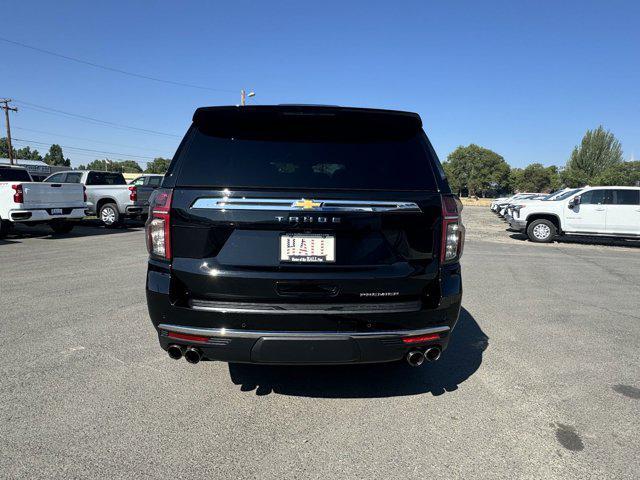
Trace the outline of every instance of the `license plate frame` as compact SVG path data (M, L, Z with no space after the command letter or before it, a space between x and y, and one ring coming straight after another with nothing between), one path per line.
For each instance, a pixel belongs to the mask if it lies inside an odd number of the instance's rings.
M336 242L335 235L331 234L309 234L285 233L280 236L280 262L285 263L311 263L315 264L328 263L335 263Z
M51 211L51 215L62 215L63 213L63 209L61 208L52 208Z

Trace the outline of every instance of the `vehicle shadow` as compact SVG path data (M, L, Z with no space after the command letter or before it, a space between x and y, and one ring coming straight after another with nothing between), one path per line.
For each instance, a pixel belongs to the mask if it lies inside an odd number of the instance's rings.
M640 248L640 240L631 239L599 237L579 236L562 236L553 241L556 243L589 245L594 245L609 246L633 248ZM515 240L528 241L527 235L522 233L514 233L508 236Z
M416 368L410 367L405 361L386 364L371 364L332 366L273 366L246 364L229 364L229 374L234 384L239 385L242 391L251 392L255 390L255 395L267 395L271 393L308 397L331 398L368 398L402 396L429 393L435 396L454 391L461 384L477 371L483 360L483 352L488 346L488 338L483 332L471 314L463 308L457 325L452 334L449 346L439 361Z
M118 228L109 229L104 227L99 220L83 220L75 223L74 229L70 232L65 234L56 234L48 225L44 224L29 226L22 224L15 225L0 242L5 243L16 243L21 240L32 238L54 239L110 235L141 230L144 226L143 222L130 221Z

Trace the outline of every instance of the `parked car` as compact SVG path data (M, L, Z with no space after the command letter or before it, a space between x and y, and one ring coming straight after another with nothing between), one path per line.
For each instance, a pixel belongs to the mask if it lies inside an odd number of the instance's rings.
M0 237L4 237L14 223L33 225L44 223L48 224L55 232L60 234L69 233L75 225L70 221L85 217L86 198L83 186L60 183L47 183L33 182L29 173L24 167L5 165L0 165Z
M507 200L512 197L498 197L500 198L496 198L491 202L490 207L490 208L493 212L497 212L498 208L498 204Z
M607 186L609 187L586 187L582 189L569 191L551 201L540 201L516 205L510 224L512 228L526 233L532 242L551 242L559 235L580 235L640 238L640 187Z
M545 200L543 201L553 200L561 195L571 189L565 188L552 192L548 194L543 194L527 197L519 200L515 200L516 203L511 203L507 205L504 216L505 220L509 222L513 215L513 211L516 205L516 204L521 205L531 203L536 201Z
M164 176L159 174L145 174L131 181L129 185L135 187L135 205L143 207L143 212L141 216L142 220L146 220L149 203L149 198L154 191L161 186Z
M406 360L413 366L438 359L448 344L460 312L462 292L460 258L463 248L464 228L461 222L461 202L453 196L434 150L423 131L420 115L406 112L322 106L281 106L214 107L198 109L160 189L153 193L147 229L149 257L146 285L148 309L161 346L171 357L195 363L201 359L272 364L336 364Z
M541 195L538 193L518 193L508 197L494 200L491 207L494 212L501 216L505 215L507 206L515 201L532 197L536 195Z
M83 184L86 188L87 198L87 207L90 215L96 215L108 228L119 226L125 218L141 217L146 211L145 207L137 203L137 188L127 184L122 173L89 170L85 171L76 170L57 173L46 178L43 182L52 183L62 182Z

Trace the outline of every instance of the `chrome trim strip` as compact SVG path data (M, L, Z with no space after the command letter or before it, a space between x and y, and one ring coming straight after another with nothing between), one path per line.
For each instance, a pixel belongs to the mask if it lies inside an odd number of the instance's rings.
M205 197L196 199L190 207L194 209L208 209L224 211L229 210L258 210L281 211L314 212L383 212L396 211L421 213L421 209L415 202L394 201L377 201L329 200L311 200L310 203L321 205L307 208L295 205L304 201L306 199L234 198L225 197L219 198L209 198Z
M322 304L279 304L257 303L223 302L200 300L190 300L189 305L193 310L223 313L268 314L301 314L334 315L390 313L403 313L419 311L421 306L421 301L394 302L390 303L378 303Z
M220 328L205 328L191 327L168 324L161 324L156 328L166 331L208 337L241 338L283 337L306 338L354 338L377 339L406 337L448 332L451 328L447 326L434 327L415 330L402 330L370 332L347 332L325 331L266 331L240 330Z

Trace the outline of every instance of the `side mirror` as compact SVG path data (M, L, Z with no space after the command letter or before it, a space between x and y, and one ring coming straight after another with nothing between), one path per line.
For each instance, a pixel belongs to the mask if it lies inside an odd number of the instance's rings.
M578 194L578 196L576 196L568 203L569 208L573 208L581 203L581 198Z

